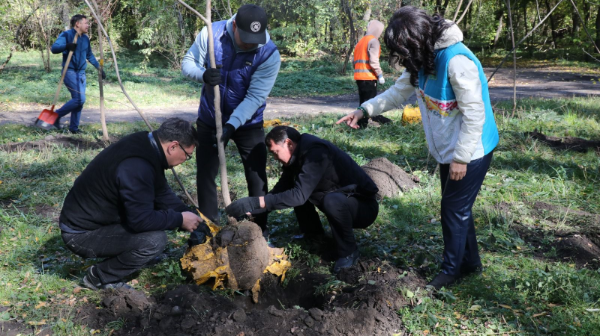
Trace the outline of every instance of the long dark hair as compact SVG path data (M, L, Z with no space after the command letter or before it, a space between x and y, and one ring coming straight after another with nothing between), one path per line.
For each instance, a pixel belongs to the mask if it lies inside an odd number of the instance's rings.
M418 72L422 67L426 75L435 73L434 58L435 60L434 47L437 40L442 36L443 32L453 24L446 21L440 14L428 15L424 10L409 6L405 6L395 12L389 22L384 35L384 41L386 45L391 51L399 56L400 61L411 75L410 81L413 86L417 86Z

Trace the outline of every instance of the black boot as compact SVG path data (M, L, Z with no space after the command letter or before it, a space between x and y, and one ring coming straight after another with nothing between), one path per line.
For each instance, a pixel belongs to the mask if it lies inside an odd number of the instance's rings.
M458 276L449 275L442 272L440 272L432 281L428 283L426 287L431 287L437 290L439 290L443 287L448 287L456 283L458 279Z
M128 285L124 282L120 281L112 283L103 284L100 279L96 274L96 269L95 271L96 266L94 265L89 268L86 275L84 276L83 281L84 286L88 288L93 290L104 289L132 289L132 287Z
M355 265L358 260L359 256L359 251L357 248L353 253L346 257L340 258L336 261L334 265L333 272L335 274L339 273L341 269L349 268Z

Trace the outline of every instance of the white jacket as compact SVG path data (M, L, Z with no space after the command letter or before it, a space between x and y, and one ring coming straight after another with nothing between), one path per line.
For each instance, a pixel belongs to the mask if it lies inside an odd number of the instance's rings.
M477 65L467 57L463 55L455 55L448 64L448 77L455 95L460 113L445 118L458 118L450 122L460 124L460 129L455 135L450 132L441 132L434 135L428 122L437 123L433 129L445 128L441 123L427 118L424 103L419 101L430 152L439 163L447 164L453 161L464 163L468 163L483 156L481 137L485 120L485 109L482 94L482 86ZM392 87L381 94L365 102L361 106L366 109L370 116L375 116L389 110L401 108L402 104L420 89L411 85L409 72L404 71ZM463 34L455 24L445 31L440 39L435 45L435 50L445 48L463 40ZM445 148L432 148L434 142L438 144L444 144ZM443 124L448 124L449 120L444 120Z

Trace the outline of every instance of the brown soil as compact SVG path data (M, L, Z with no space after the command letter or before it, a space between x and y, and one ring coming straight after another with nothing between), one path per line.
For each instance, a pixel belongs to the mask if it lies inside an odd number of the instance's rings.
M257 224L248 221L244 221L234 225L226 226L220 230L213 241L221 247L227 247L228 264L231 269L235 279L228 279L229 284L228 288L239 289L251 289L262 275L269 262L269 253L268 246L260 228ZM235 280L235 284L230 283Z
M14 143L9 143L1 146L0 148L9 152L29 150L38 149L42 149L54 146L55 145L67 147L75 147L83 150L104 148L109 144L106 144L102 141L89 141L84 139L71 137L62 135L48 135L42 140Z
M346 286L329 290L326 294L316 294L316 288L325 288L330 279L327 275L312 273L305 268L283 288L275 276L266 273L261 280L261 295L257 304L253 304L249 292L229 297L216 294L206 288L193 285L181 285L159 296L145 299L141 293L134 291L105 291L101 310L93 305L82 306L78 312L78 322L87 324L89 328L102 329L109 322L121 319L127 322L125 326L111 335L245 335L277 336L284 335L389 335L402 332L402 323L396 312L401 307L409 304L396 288L408 288L413 290L426 284L423 279L379 260L369 260L339 274L338 279L346 282Z
M379 198L388 197L396 197L401 192L405 192L416 187L419 181L416 176L411 176L398 166L392 163L386 158L375 158L367 164L362 167L379 188L378 196Z
M587 150L591 148L600 151L600 141L592 141L580 138L567 136L562 138L560 137L547 136L536 130L532 132L526 132L525 135L529 136L534 139L538 140L544 143L553 148L563 150L571 150L579 152L587 152Z
M590 268L594 269L600 267L600 215L543 202L526 203L532 208L528 215L539 221L544 221L557 224L561 223L572 229L566 232L561 229L554 231L544 231L519 225L513 226L521 238L534 247L534 255L540 258L566 262L573 262L580 268ZM500 203L497 208L502 212L509 213L513 207L508 203Z

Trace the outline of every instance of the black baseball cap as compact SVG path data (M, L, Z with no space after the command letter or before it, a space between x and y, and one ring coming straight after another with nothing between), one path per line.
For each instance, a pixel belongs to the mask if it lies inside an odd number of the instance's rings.
M266 37L267 15L263 8L256 5L248 4L249 5L244 5L239 8L235 19L236 25L239 30L239 34L242 42L250 44L266 44Z

